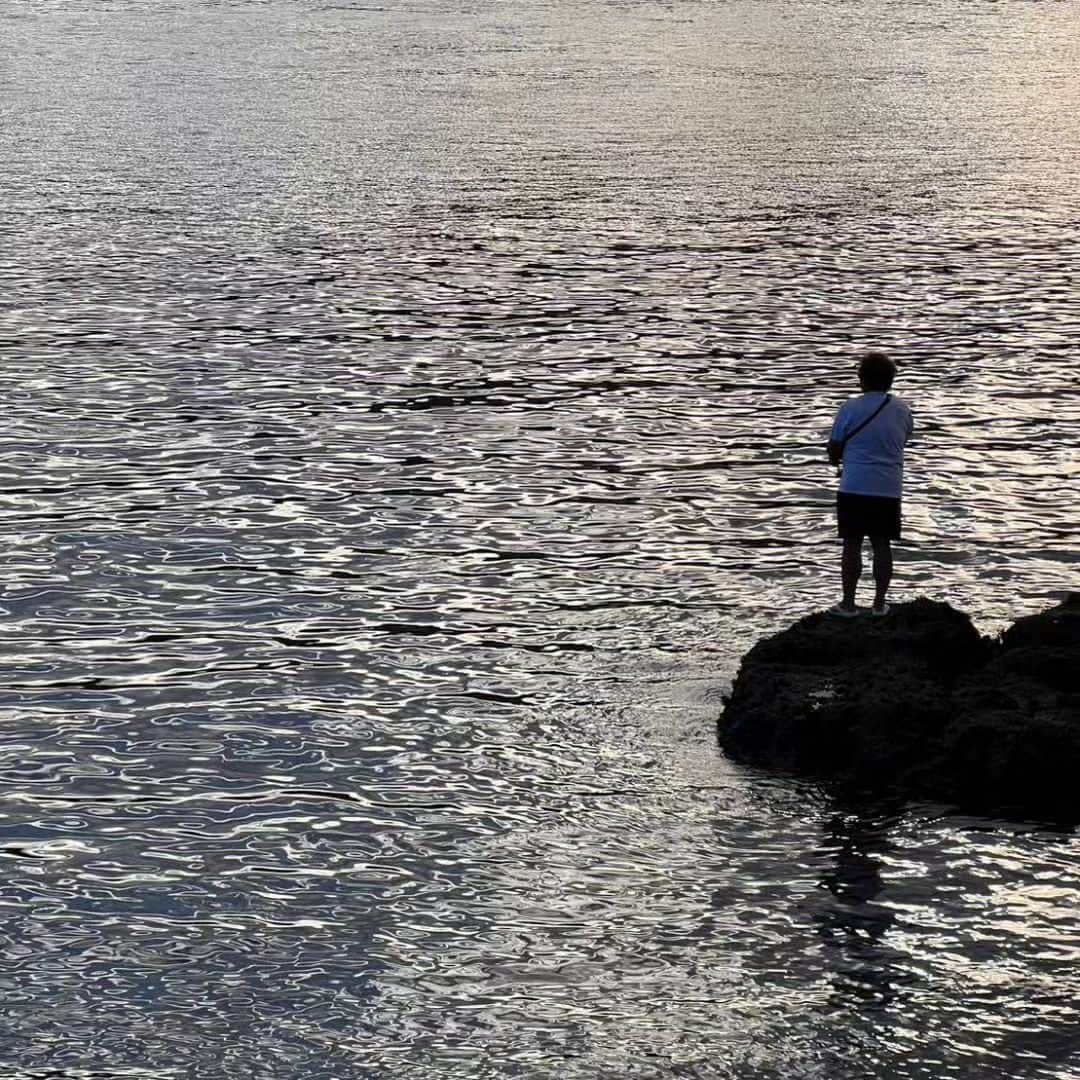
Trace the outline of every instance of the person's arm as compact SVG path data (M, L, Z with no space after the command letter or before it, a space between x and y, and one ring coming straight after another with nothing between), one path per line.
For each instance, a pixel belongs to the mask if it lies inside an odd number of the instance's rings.
M842 426L843 408L836 415L827 446L828 459L831 465L837 466L841 463L844 445Z

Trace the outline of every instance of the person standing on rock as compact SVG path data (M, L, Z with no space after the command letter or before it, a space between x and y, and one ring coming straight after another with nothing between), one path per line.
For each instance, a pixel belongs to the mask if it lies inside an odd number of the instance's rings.
M837 413L828 444L829 461L842 469L837 500L838 533L843 542L841 565L842 600L829 611L839 617L853 617L861 613L855 602L857 585L861 576L863 539L869 538L872 547L875 594L871 615L883 616L888 613L887 595L893 572L891 541L901 537L901 505L904 450L913 430L913 418L908 404L889 393L896 374L896 364L881 352L870 352L861 357L857 373L863 395L848 400Z

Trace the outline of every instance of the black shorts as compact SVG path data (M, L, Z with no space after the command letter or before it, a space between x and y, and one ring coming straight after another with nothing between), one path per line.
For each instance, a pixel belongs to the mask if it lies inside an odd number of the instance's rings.
M837 497L837 519L839 536L844 539L860 540L866 536L872 539L901 539L901 499L844 493L840 492Z

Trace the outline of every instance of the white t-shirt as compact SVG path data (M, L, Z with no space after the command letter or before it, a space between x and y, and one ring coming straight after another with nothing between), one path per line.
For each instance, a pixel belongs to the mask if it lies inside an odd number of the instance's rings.
M894 397L885 408L847 443L843 456L843 466L839 490L844 493L869 495L897 499L901 497L904 448L914 429L911 409L902 399ZM830 439L841 440L878 409L885 397L883 392L871 391L849 400L838 410Z

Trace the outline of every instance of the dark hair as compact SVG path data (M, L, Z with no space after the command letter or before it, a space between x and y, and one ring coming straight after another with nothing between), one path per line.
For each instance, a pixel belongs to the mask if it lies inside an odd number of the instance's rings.
M860 380L865 390L887 392L891 387L896 374L896 364L882 352L868 352L861 359L858 371Z

